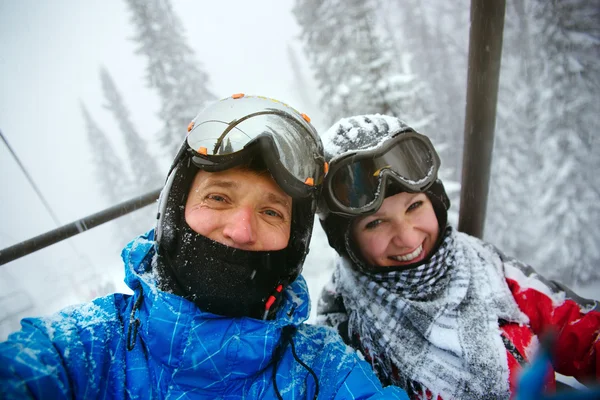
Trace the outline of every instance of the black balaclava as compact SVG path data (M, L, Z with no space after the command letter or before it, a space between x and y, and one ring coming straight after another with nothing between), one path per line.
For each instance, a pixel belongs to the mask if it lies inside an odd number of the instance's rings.
M370 265L364 261L360 251L352 239L350 229L354 218L350 218L322 210L319 214L319 221L327 236L330 246L336 250L339 255L348 257L356 263L358 268L366 272L376 272L411 269L427 262L439 247L442 241L447 223L447 211L450 206L450 202L441 179L437 179L425 192L432 204L438 222L439 230L438 238L434 247L427 258L417 263L395 268ZM372 146L386 137L392 137L402 131L412 129L398 119L398 131L392 131L387 122L388 117L377 115L364 115L344 119L333 125L325 134L324 140L332 143L336 153L329 152L330 148L325 146L326 158L328 162L334 157L349 151ZM403 191L394 181L390 179L386 193L386 198Z
M201 310L224 316L261 318L273 316L279 305L278 286L284 287L294 281L299 274L308 249L315 212L315 202L310 199L305 200L293 199L290 239L286 248L276 251L249 251L237 249L221 244L193 231L186 222L184 212L188 194L194 178L199 169L191 163L188 155L183 155L173 169L161 194L161 200L166 202L162 208L157 227L157 256L156 271L159 277L159 288L183 297L195 303ZM278 301L266 312L265 304L272 294Z

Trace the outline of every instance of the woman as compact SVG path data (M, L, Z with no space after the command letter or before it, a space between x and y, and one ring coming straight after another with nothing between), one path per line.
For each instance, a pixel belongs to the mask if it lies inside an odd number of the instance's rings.
M429 139L415 131L396 118L380 115L364 115L341 120L322 136L329 165L319 217L331 245L338 253L332 284L325 288L318 307L319 322L336 328L347 343L361 351L372 364L384 384L392 383L405 387L414 398L441 399L463 399L508 398L514 390L518 371L530 360L538 345L540 336L551 330L556 333L554 371L549 369L546 389L555 387L553 371L583 379L598 380L600 360L600 308L597 302L579 298L562 285L545 280L530 267L503 254L490 244L457 231L447 223L447 212L450 204L442 183L437 177L439 158Z

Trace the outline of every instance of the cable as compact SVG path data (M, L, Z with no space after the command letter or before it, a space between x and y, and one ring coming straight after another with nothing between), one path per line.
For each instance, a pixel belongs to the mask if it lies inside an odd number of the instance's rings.
M58 228L62 224L54 212L23 164L0 129L0 137L12 155L14 159L36 193L47 211L55 223ZM76 247L72 241L67 241L77 257L87 263L91 269L93 274L97 276L97 269L87 255L83 255ZM75 283L74 288L75 292L80 296L82 296L81 289ZM73 281L73 277L69 276L70 280Z
M57 227L62 226L59 220L42 194L26 169L10 145L0 129L0 136L8 149L24 174L33 188L43 204L46 209L54 221Z

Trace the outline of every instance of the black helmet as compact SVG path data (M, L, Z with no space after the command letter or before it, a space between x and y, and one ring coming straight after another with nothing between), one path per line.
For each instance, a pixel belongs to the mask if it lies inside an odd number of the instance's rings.
M441 233L447 224L447 212L450 202L442 183L437 177L440 161L439 157L429 139L416 131L397 118L389 116L376 114L377 115L364 115L341 119L322 135L326 159L329 164L329 171L324 183L323 194L318 211L321 224L327 235L329 244L341 255L350 257L360 267L371 271L378 268L366 264L355 250L350 233L350 223L358 216L372 214L378 210L385 197L402 191L425 193L432 203L440 228Z
M168 177L159 199L159 211L155 237L158 256L174 259L181 231L180 227L185 224L184 211L190 186L197 172L202 169L211 172L221 171L242 165L253 165L257 162L269 171L277 183L292 199L292 216L290 238L284 253L285 266L277 266L283 282L290 284L300 273L307 253L312 231L314 218L326 168L321 141L309 118L284 103L268 98L238 94L213 103L200 112L187 128L189 132L171 166Z

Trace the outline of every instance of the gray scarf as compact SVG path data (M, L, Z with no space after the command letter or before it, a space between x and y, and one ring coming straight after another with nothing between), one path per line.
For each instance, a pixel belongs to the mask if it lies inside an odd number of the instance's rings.
M349 334L359 334L361 343L374 361L380 365L385 379L406 388L413 387L418 394L429 390L435 399L438 395L445 399L488 399L509 398L508 369L506 351L501 338L498 320L503 319L510 322L527 323L528 319L519 309L505 281L501 259L492 247L470 236L457 232L450 228L445 233L445 237L439 249L429 262L412 270L373 274L360 273L347 258L339 258L335 273L338 293L342 294L349 317ZM399 370L399 376L392 375L392 364Z

